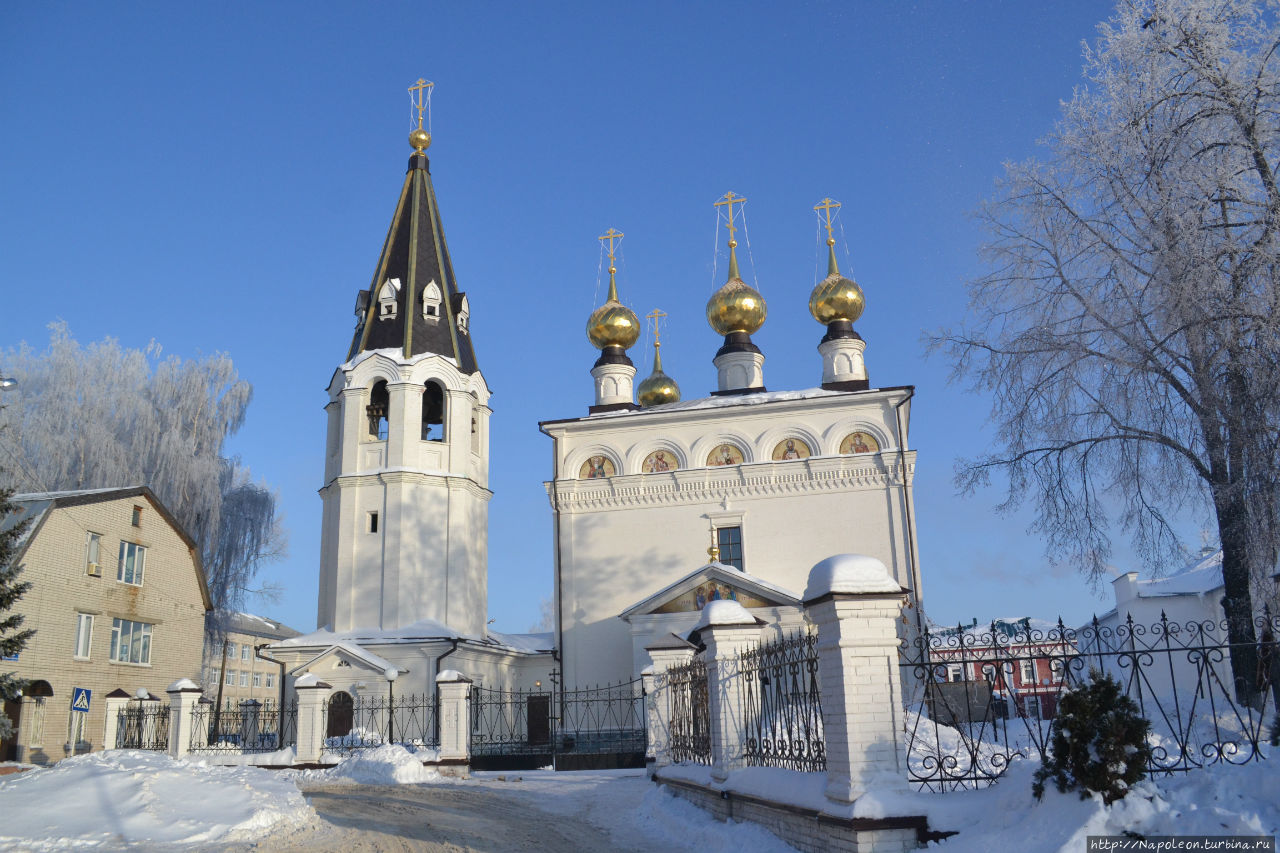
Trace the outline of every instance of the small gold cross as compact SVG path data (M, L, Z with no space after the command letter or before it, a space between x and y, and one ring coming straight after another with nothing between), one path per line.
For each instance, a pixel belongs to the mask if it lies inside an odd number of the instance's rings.
M652 324L654 332L654 342L655 348L660 346L660 336L659 323L661 319L669 315L660 309L656 309L645 315L647 320L652 320Z
M832 210L841 208L841 204L827 197L812 209L816 211L821 210L825 212L826 223L825 226L828 233L828 245L833 246L835 242L833 237L832 216Z
M418 116L418 129L423 129L423 117L429 106L426 99L424 101L424 94L429 95L429 90L433 88L434 83L427 81L423 78L420 78L415 85L411 86L408 90L413 98L413 93L417 93L416 103L413 104L413 108L417 110Z
M608 239L609 245L608 252L608 256L610 260L610 273L616 272L615 263L615 240L619 240L625 235L611 227L606 234L602 235L598 238L602 242Z
M717 207L728 205L728 222L726 226L730 234L729 247L734 248L737 244L734 236L737 229L734 227L734 204L744 203L747 200L743 197L735 195L732 191L728 191L723 198L713 204Z

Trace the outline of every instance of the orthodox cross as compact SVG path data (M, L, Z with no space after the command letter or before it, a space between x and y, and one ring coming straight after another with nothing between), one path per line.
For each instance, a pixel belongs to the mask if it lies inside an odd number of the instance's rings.
M416 83L408 89L411 97L412 108L418 112L418 129L423 129L423 115L430 110L430 91L435 84L420 78ZM413 99L416 91L416 103Z
M654 332L654 344L655 348L660 347L660 335L659 324L661 319L667 316L668 313L656 308L646 315L646 319L651 320Z
M608 240L609 245L608 252L608 256L610 260L610 273L616 272L615 263L615 240L619 240L625 235L611 227L606 234L602 235L598 238L601 242Z
M714 203L715 207L728 205L728 222L726 226L730 234L729 244L730 248L734 248L737 244L734 236L736 229L734 225L734 204L741 204L747 200L743 197L735 195L732 191L728 191L720 200Z
M825 214L826 221L825 226L828 233L828 245L833 246L835 242L833 237L832 214L832 210L841 208L841 204L827 197L812 209L816 211L822 210Z

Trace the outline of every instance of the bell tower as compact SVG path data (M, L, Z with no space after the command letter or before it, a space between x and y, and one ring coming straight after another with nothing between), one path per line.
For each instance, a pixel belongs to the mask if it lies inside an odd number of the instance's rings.
M390 630L430 618L465 634L484 635L487 612L487 551L489 390L477 364L470 331L470 303L456 280L429 171L430 132L423 127L433 84L421 79L408 91L416 97L417 127L409 136L414 151L369 288L357 292L355 332L345 361L334 372L328 391L321 562L317 625L339 631L361 628Z

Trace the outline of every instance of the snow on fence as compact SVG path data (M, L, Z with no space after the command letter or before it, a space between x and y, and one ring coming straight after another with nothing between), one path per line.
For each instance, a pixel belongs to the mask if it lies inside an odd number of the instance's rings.
M901 680L909 709L906 730L909 780L920 790L945 791L985 787L1000 777L1014 759L1039 759L1050 749L1052 721L1061 695L1084 682L1094 669L1116 678L1150 723L1153 754L1147 769L1153 775L1179 773L1216 764L1242 764L1266 758L1265 721L1274 714L1276 642L1280 619L1265 613L1257 619L1255 653L1260 664L1253 684L1245 686L1251 700L1242 701L1229 676L1232 651L1224 622L1173 622L1164 617L1149 626L1128 621L1113 629L1095 622L1078 629L1029 622L994 623L982 630L967 626L925 632L900 655Z

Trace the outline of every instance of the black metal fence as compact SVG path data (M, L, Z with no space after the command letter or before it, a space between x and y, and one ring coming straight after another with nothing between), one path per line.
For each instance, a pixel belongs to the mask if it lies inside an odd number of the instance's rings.
M326 751L347 752L395 743L414 749L435 749L439 746L438 705L436 696L411 694L391 697L379 695L353 697L345 692L331 694L325 710Z
M695 658L690 663L668 669L665 673L665 690L670 706L669 749L674 763L712 764L707 666L703 660Z
M985 787L1001 776L1014 758L1040 758L1050 750L1052 720L1062 694L1087 680L1092 669L1115 677L1151 724L1152 757L1147 768L1150 774L1172 774L1216 764L1243 764L1267 757L1265 721L1271 717L1274 701L1273 673L1280 619L1267 613L1256 620L1258 670L1249 701L1240 701L1229 670L1232 651L1224 622L1160 620L1148 626L1128 620L1115 626L1094 622L1080 629L1067 629L1060 619L1053 627L1036 627L1026 621L927 631L901 653L902 688L907 701L907 753L910 781L922 790L945 791Z
M740 655L739 666L745 717L745 757L748 765L780 767L804 771L826 771L826 758L819 688L816 634L803 629L769 642L764 642Z
M643 688L640 679L618 684L573 690L511 690L471 687L471 743L472 766L483 769L554 766L558 769L577 769L642 766L646 743Z
M118 714L115 748L167 751L169 747L170 708L168 703L132 700Z
M247 753L260 753L273 752L297 744L297 701L293 700L282 706L277 702L269 700L261 703L246 703L228 702L220 709L213 703L201 702L192 708L192 721L189 749L194 752L225 751Z

